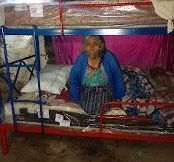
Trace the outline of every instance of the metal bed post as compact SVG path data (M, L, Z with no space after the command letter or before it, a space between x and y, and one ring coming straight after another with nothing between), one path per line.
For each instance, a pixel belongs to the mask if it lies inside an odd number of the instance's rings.
M8 153L9 151L8 143L7 138L7 132L5 127L2 123L2 125L0 125L0 138L1 142L2 152L4 155Z
M3 107L2 99L1 90L0 93L0 124L2 124L3 120L3 112L4 108Z
M38 35L36 33L37 27L35 26L33 26L33 30L34 44L35 55L36 59L35 66L36 73L38 85L39 98L38 102L40 106L40 120L42 131L43 134L44 132L44 127L43 112L43 106L42 106L43 104L41 95L41 91L40 78L40 55L39 42Z
M6 43L5 36L5 27L3 26L1 27L2 35L3 47L5 60L6 70L6 77L8 81L9 96L10 104L11 102L12 112L13 118L14 128L16 132L17 130L16 120L15 118L16 116L14 107L13 96L13 92L12 83L10 75L10 66L8 60L8 55Z

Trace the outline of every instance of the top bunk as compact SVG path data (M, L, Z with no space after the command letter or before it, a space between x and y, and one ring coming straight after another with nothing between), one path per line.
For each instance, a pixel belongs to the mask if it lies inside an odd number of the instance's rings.
M38 27L36 34L41 35L58 35L62 34L73 35L86 35L90 34L105 35L112 35L143 34L167 34L167 19L159 16L156 12L156 8L154 8L154 4L156 4L156 0L89 0L33 0L32 2L28 0L23 1L21 0L1 0L0 3L1 20L0 24L9 27L7 28L18 29L13 31L9 30L5 33L11 35L22 32L21 31L23 28L24 33L31 35L32 31L32 24ZM157 3L157 8L160 6Z

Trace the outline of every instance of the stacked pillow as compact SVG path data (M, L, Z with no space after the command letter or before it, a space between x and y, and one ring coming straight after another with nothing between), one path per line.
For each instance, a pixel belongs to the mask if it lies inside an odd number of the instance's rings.
M63 89L64 89L69 77L70 71L72 67L71 65L60 65L48 64L41 70L40 75L40 81L41 91L45 91L54 94L60 94ZM21 92L28 93L34 92L38 92L38 86L37 77L35 76L22 88Z

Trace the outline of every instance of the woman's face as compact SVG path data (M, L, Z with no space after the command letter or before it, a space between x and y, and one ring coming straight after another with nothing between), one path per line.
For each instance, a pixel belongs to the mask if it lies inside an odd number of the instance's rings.
M89 37L86 41L86 47L85 48L87 53L89 57L94 58L98 57L100 53L100 45L99 40L98 40L94 37Z

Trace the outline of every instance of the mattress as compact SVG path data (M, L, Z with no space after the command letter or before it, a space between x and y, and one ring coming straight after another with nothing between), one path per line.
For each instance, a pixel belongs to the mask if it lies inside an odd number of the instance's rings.
M98 116L91 115L87 114L84 110L77 105L69 102L63 100L65 99L55 98L53 100L53 95L47 100L47 104L43 104L43 123L48 126L54 126L65 129L73 129L85 131L90 131L92 130L99 131L99 120ZM118 120L107 120L107 119L103 121L103 125L104 131L109 132L114 132L135 133L139 133L156 135L160 135L161 133L166 134L173 134L174 132L172 127L168 128L162 128L156 123L152 121L148 122L140 121L134 119L130 121ZM40 108L39 104L26 102L21 103L17 102L14 104L16 116L15 117L17 124L35 124L40 125L41 120L40 113ZM129 117L124 110L120 107L114 107L104 114L105 115L121 117ZM12 117L11 106L9 102L5 106L5 116L6 120L3 122L13 122ZM27 99L29 100L33 100L37 99L34 93L27 93L29 94L24 94L17 100L23 100ZM144 113L140 112L139 116L143 117Z
M166 26L166 21L158 16L156 14L152 5L137 5L137 4L121 6L112 6L111 4L135 2L149 2L149 0L137 0L139 1L131 0L101 0L103 1L95 0L90 1L78 0L73 0L69 1L65 0L62 3L62 10L59 9L60 7L58 2L54 1L45 1L38 3L20 3L13 1L7 0L0 2L0 5L4 7L2 8L4 15L4 24L7 26L16 26L20 27L20 26L24 27L28 26L35 25L42 27L53 27L60 28L61 22L63 20L63 25L65 29L80 28L110 28L139 27L146 26L150 27L155 26ZM92 7L91 9L91 4L110 4L109 6ZM82 6L86 3L86 7ZM62 12L62 19L60 14Z

